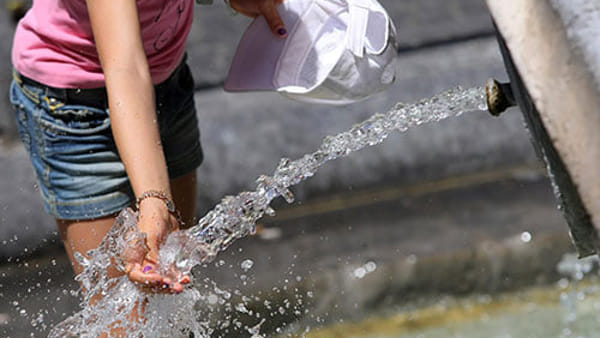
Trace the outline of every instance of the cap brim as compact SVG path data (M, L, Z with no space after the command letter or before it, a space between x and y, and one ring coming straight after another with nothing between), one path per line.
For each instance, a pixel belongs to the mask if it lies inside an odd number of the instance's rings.
M299 18L299 14L307 7L307 1L288 0L278 6L278 11L289 32L288 38L284 39L276 36L271 30L263 16L258 17L248 26L239 43L230 68L229 73L225 81L224 89L228 91L242 91L273 90L277 88L274 83L275 74L280 56L285 47L286 40L293 35L292 31Z
M274 89L273 79L279 56L285 44L285 40L277 37L272 33L265 19L262 16L255 19L249 26L241 39L231 65L228 76L225 82L224 89L228 91L270 90Z

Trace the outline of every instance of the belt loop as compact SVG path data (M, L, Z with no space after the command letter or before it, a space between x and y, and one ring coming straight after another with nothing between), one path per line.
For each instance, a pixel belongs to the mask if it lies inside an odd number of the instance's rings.
M13 67L13 77L17 85L20 89L24 95L34 102L39 105L40 103L40 98L38 94L32 91L25 86L24 85L23 79L19 72L15 69Z
M64 106L63 102L58 100L58 99L65 100L67 99L66 95L66 91L64 89L60 89L61 93L51 93L49 87L45 87L44 90L44 99L46 102L48 106L51 111L55 111L58 108ZM54 96L58 95L56 94L60 94L58 98Z
M22 80L20 75L13 67L13 78L18 85L21 86L22 84Z

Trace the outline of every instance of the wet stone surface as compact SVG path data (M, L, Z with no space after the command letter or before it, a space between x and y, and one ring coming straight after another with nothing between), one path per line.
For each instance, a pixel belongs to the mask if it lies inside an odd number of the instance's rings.
M285 300L294 299L295 287L313 312L304 319L313 326L340 317L362 316L361 310L396 304L416 295L484 289L491 291L550 280L554 277L554 256L548 255L548 245L555 247L554 254L570 249L564 221L556 209L547 181L536 174L488 181L488 184L440 193L404 194L380 203L358 203L361 207L321 210L325 202L319 202L297 215L292 208L273 219L265 219L259 235L238 242L210 266L196 270L197 278L208 275L229 291L241 290L245 294L255 293L285 307ZM256 176L273 170L281 156L294 157L315 149L325 135L339 132L377 111L385 111L398 101L413 101L456 86L482 85L488 77L506 78L496 43L492 38L466 39L491 33L491 23L481 0L416 0L404 1L384 0L399 28L402 52L399 58L397 83L389 92L357 105L336 110L320 106L305 106L282 98L275 94L232 96L212 87L222 82L237 41L248 19L228 16L224 6L196 7L197 18L189 46L189 59L198 84L197 105L206 159L200 170L200 215L224 195L253 187ZM331 165L297 189L298 205L334 193L346 196L369 186L379 190L391 185L400 187L451 176L488 170L495 167L537 163L517 112L494 119L483 114L460 118L434 126L418 128L401 137L392 137L382 145ZM68 261L58 244L54 222L44 213L28 160L21 147L0 147L0 247L0 337L43 336L49 327L77 309L78 298L68 292L76 288ZM283 308L283 312L262 326L268 331L299 316ZM11 125L11 112L0 96L0 128ZM11 64L0 65L0 91L6 93ZM0 18L0 34L6 47L12 35L8 21ZM531 235L531 246L521 240L524 231ZM0 49L8 61L9 48ZM249 301L248 308L261 308ZM440 266L456 267L444 270Z
M497 181L491 178L484 183L433 192L421 187L408 188L383 202L365 201L353 208L310 215L312 211L331 209L322 203L312 205L303 215L292 216L293 208L281 213L282 220L266 218L258 235L237 242L210 265L195 271L196 280L209 277L223 290L248 296L257 296L261 304L266 300L276 304L284 304L300 295L306 302L301 310L310 309L310 314L296 315L289 311L270 317L264 331L300 319L313 326L341 318L359 318L367 312L401 304L409 300L437 297L441 294L458 294L474 292L495 292L524 286L554 282L558 277L555 267L562 254L571 250L564 221L555 206L553 197L546 179L526 171L516 175L500 175ZM49 251L37 258L22 259L2 266L0 313L8 320L0 326L0 334L7 337L27 337L32 330L37 336L42 334L31 326L51 325L76 309L78 299L68 293L74 286L67 261L62 253ZM261 309L255 301L247 301L245 306L249 309ZM41 313L44 321L35 322ZM254 262L249 269L247 260ZM450 183L439 182L441 187Z

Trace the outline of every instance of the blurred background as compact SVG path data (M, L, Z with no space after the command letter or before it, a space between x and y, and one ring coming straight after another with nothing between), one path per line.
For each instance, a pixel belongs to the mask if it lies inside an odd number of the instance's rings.
M484 112L474 112L391 136L382 144L328 164L312 178L292 189L296 196L295 204L275 201L276 216L264 218L256 235L239 241L212 264L196 271L220 287L248 297L243 303L267 319L260 331L268 335L296 335L308 330L308 337L451 337L536 337L559 336L574 328L567 318L573 311L568 307L559 307L562 289L573 288L571 277L582 265L565 255L572 251L566 223L559 211L543 167L535 155L518 109L512 109L497 119ZM272 173L281 157L297 158L316 149L324 137L343 131L375 113L388 111L396 102L412 102L457 86L483 86L487 78L507 79L489 13L481 0L381 0L398 28L399 51L396 83L391 89L364 102L340 108L296 103L273 93L229 94L221 88L236 46L249 20L241 16L232 16L218 0L214 6L196 6L196 18L188 45L189 63L196 79L196 100L205 159L199 171L199 217L212 208L224 196L253 188L258 175ZM0 11L0 113L0 336L15 337L43 336L47 329L77 309L79 299L68 291L78 289L52 220L44 211L29 161L19 141L8 96L11 74L10 51L15 20L28 4L17 0L5 0ZM543 328L551 331L509 331L541 318L559 318ZM247 312L232 310L240 322L250 326L260 321ZM216 332L215 336L252 336L243 330ZM521 316L525 304L530 304L530 317ZM568 268L556 269L561 260ZM538 287L554 290L544 294ZM251 260L251 268L240 263ZM504 322L508 316L518 322Z

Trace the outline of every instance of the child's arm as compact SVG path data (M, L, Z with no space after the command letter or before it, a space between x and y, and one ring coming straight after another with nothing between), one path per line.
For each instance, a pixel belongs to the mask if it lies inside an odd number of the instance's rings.
M150 190L157 190L165 193L172 199L167 169L159 134L156 117L154 90L147 60L142 42L136 0L87 0L87 4L96 45L106 80L112 129L118 150L125 167L136 197ZM136 262L130 266L129 276L132 280L143 283L169 283L156 273L144 273L142 266L155 266L158 256L158 248L169 232L178 227L176 219L170 214L164 201L154 198L146 198L141 202L138 228L147 234L147 243L150 249L144 260ZM174 291L180 290L182 285L170 283Z
M164 191L171 198L168 173L157 126L153 85L142 41L136 0L87 0L87 4L96 45L106 80L112 129L119 153L124 164L136 197L150 190ZM174 292L182 289L181 283L173 283L157 273L144 273L144 266L154 266L158 258L158 249L170 231L178 228L177 220L169 212L166 205L161 199L147 198L141 203L138 227L147 234L150 252L144 257L130 267L129 278L140 283L169 283ZM231 4L233 8L249 16L265 15L275 34L285 38L285 27L275 8L283 0L232 0Z

